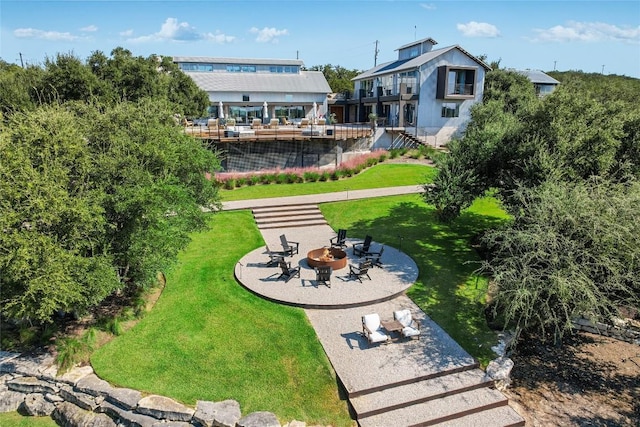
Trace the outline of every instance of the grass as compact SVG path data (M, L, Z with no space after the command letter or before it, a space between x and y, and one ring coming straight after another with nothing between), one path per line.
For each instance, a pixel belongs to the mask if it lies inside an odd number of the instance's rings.
M155 308L132 329L96 351L91 360L98 375L116 385L167 396L193 406L197 400L236 399L245 413L263 410L274 412L283 423L297 418L312 424L349 426L353 424L329 363L303 311L262 300L240 287L232 276L235 263L248 252L264 244L249 211L217 213L211 219L212 230L194 235L192 243L180 257L178 265L167 276L167 285ZM350 237L363 237L371 233L376 241L399 248L416 260L420 272L417 282L408 292L409 296L459 343L484 366L495 357L490 347L496 343L496 334L487 327L483 312L487 282L473 274L479 259L469 242L480 232L505 220L506 216L494 198L479 199L452 224L442 224L435 219L434 210L416 194L324 204L319 206L334 229L346 228ZM406 185L429 181L434 170L414 165L378 165L349 180L321 183L258 186L259 194L249 194L244 188L230 192L249 198L322 192L390 185Z
M470 243L471 239L480 232L506 219L506 215L494 198L479 199L456 220L448 225L440 223L435 218L433 207L426 205L418 195L408 195L323 204L319 207L334 229L344 228L348 230L348 237L364 238L366 234L371 234L375 241L399 248L412 257L419 267L419 278L406 294L469 353L480 361L483 366L496 356L489 347L496 344L496 334L488 328L484 315L484 306L487 284L486 280L473 274L478 265L479 258Z
M325 193L374 188L420 184L432 181L436 173L435 168L429 166L412 164L379 164L352 177L335 181L298 183L294 184L283 184L279 185L273 184L247 186L231 190L220 190L222 201L231 201L252 199Z
M50 417L40 417L26 416L14 411L15 412L0 413L0 426L5 427L56 427L57 423Z
M345 399L341 401L333 372L313 329L306 318L303 310L279 305L258 298L237 284L233 275L234 264L248 252L264 244L249 211L219 213L211 217L211 230L195 235L188 249L182 254L175 269L167 274L167 283L164 291L153 310L132 329L96 351L90 360L98 375L116 385L167 396L193 406L197 400L213 400L235 399L240 403L243 414L264 410L274 412L283 423L297 418L313 424L344 426L352 425Z

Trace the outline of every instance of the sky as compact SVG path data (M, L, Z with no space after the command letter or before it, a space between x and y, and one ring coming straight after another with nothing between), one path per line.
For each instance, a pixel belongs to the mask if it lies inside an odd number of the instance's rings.
M83 60L96 50L108 55L116 47L127 48L135 56L196 56L274 59L301 59L306 67L329 64L362 71L395 59L399 47L415 40L430 37L438 42L435 48L458 45L473 55L486 55L488 62L500 60L500 68L552 70L580 70L586 72L624 75L640 79L640 1L504 1L320 0L205 1L175 0L171 1L127 0L102 1L76 0L58 1L0 0L0 59L11 63L40 64L59 53L72 53Z

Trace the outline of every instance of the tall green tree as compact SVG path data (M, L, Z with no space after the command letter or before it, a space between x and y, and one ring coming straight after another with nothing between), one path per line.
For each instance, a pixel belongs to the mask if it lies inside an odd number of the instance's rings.
M57 310L83 311L98 303L115 290L128 286L144 286L153 282L158 271L164 270L174 262L177 254L188 242L188 234L205 226L203 207L214 207L218 202L217 186L205 176L219 168L218 158L197 140L186 135L174 124L172 112L166 103L143 100L138 103L123 103L112 106L90 105L80 102L40 107L23 114L13 114L0 130L0 308L5 317L46 323Z
M317 65L310 68L313 71L322 71L331 89L335 93L345 93L353 91L353 84L352 79L362 72L355 69L349 70L341 66L335 66L331 64L324 65Z

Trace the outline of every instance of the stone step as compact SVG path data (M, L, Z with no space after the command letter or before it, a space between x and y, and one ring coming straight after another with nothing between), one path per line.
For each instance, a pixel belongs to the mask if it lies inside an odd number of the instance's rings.
M404 426L426 426L435 425L468 416L472 414L508 405L506 397L496 390L491 388L480 388L409 406L404 407L357 420L361 427ZM497 420L488 425L495 426L501 426L501 420Z
M473 369L395 387L391 387L375 392L354 397L350 399L351 404L359 419L408 406L479 388L492 386L493 382L481 369Z
M310 214L292 215L281 215L273 217L263 218L255 218L256 224L266 224L272 222L283 222L298 221L313 220L324 219L323 215L319 213L308 213Z
M327 225L327 221L323 219L322 221L318 220L319 221L307 221L285 222L278 222L261 225L259 225L259 229L269 229L306 227L310 226Z
M525 427L525 421L511 406L500 406L502 407L495 408L472 414L441 423L437 424L440 427L476 427L482 426L517 427Z
M261 207L254 208L251 210L255 213L270 213L275 212L290 211L312 209L318 209L318 205L314 203L312 204L304 204L284 205Z
M317 207L316 208L300 209L282 211L272 212L253 211L253 217L257 219L258 218L275 218L284 216L307 215L314 214L319 215L323 215Z

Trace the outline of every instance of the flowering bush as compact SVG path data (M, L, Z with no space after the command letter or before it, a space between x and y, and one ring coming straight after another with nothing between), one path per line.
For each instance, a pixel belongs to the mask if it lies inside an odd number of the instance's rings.
M232 189L248 185L266 184L277 183L281 184L288 183L295 183L336 180L346 177L350 177L361 172L363 170L389 158L389 152L385 150L378 150L354 157L342 163L336 168L332 168L320 169L316 167L279 169L242 173L216 173L215 179L221 187L228 189Z

